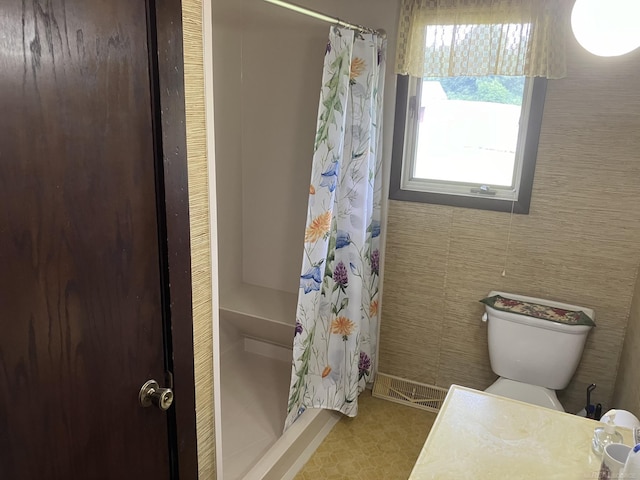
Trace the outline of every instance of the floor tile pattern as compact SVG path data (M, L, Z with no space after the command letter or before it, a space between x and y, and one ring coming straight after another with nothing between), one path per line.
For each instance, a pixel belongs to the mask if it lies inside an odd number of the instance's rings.
M435 419L436 414L372 397L370 391L366 390L359 398L359 414L353 419L345 417L336 425L294 480L407 480L423 444Z

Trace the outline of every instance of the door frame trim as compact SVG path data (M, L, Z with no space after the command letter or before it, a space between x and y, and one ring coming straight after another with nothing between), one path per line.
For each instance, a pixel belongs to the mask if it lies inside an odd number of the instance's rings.
M182 13L182 0L148 0L152 9L155 3L158 79L158 91L160 110L154 113L161 129L160 148L164 180L164 212L166 227L166 259L170 283L168 317L173 358L173 388L175 395L174 411L176 427L174 440L177 444L178 473L181 480L198 479L198 468L196 423L191 260L186 125Z

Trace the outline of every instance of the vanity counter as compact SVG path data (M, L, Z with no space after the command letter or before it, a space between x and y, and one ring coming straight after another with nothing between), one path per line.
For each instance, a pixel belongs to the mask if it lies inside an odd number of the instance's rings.
M601 461L591 450L593 431L599 425L596 421L459 386L452 385L410 476L410 480L456 480L471 478L479 480L490 479L525 479L536 480L545 479L580 480L597 479ZM619 427L627 446L632 444L632 431Z

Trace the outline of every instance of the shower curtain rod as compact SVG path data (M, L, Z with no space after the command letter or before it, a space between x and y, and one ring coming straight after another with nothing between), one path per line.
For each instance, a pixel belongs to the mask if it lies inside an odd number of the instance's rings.
M280 0L263 0L265 1L284 8L318 19L354 30L364 33L371 33L385 36L385 32L371 28L343 21L338 18L329 16L319 12L297 5Z

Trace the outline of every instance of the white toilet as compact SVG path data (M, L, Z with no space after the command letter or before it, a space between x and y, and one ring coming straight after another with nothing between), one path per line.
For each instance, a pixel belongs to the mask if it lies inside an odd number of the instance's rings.
M568 384L579 363L587 336L592 325L570 325L495 309L485 304L486 312L482 319L488 322L488 344L491 368L500 377L484 391L560 411L565 411L556 395L556 390L564 389ZM588 308L535 298L501 292L491 291L489 297L499 295L506 298L555 307L567 310L582 311L594 321L594 311Z

